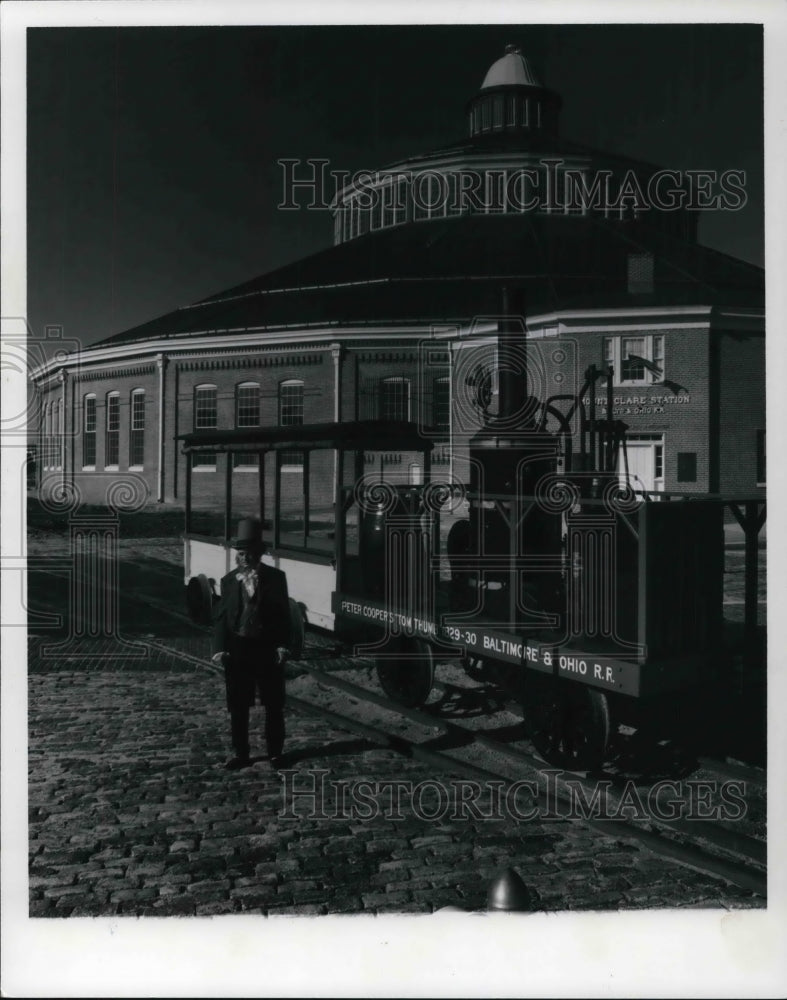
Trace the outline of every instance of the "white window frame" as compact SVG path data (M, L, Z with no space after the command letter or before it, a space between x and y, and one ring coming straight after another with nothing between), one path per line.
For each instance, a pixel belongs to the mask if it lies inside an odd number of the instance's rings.
M235 419L235 429L248 429L260 426L261 418L260 393L260 383L253 381L244 381L236 385L234 393ZM240 396L241 390L252 389L256 390L257 414L257 419L255 423L240 423ZM237 452L232 455L233 472L242 474L251 473L257 473L259 468L259 454L247 452Z
M119 469L120 445L120 391L114 390L106 393L105 398L105 416L104 469L110 471L116 471ZM114 463L108 463L107 460L109 456L109 434L116 434L118 462ZM117 429L110 429L110 416L111 408L110 399L117 399L117 418L118 424Z
M205 429L215 429L218 425L218 389L216 384L210 383L204 383L195 386L193 392L193 411L192 422L194 430ZM213 390L215 394L215 421L212 425L198 424L197 416L198 408L197 402L198 393L203 390ZM192 471L196 473L215 473L217 468L216 452L212 453L196 453L192 461ZM203 458L212 454L213 459L212 464L207 462L200 465L195 464L198 458Z
M602 361L605 366L612 364L614 369L614 385L622 387L633 386L647 387L663 381L666 374L665 359L665 347L664 334L631 333L605 336L602 341ZM623 341L636 339L644 342L642 357L659 365L662 369L662 375L658 376L646 368L643 379L622 379L623 363ZM611 345L611 357L608 358L608 345ZM656 357L660 353L662 357Z
M452 401L451 386L451 381L449 376L442 376L435 379L433 391L434 395L433 402L434 427L438 430L444 430L450 433L451 425L451 405ZM437 401L438 385L441 386L445 385L447 389L447 421L444 425L437 422Z
M236 384L234 394L235 416L235 429L246 429L260 426L261 418L260 393L260 383L253 381L247 381ZM255 423L240 423L240 391L253 388L256 392L257 408L257 419ZM233 472L242 474L251 473L257 473L259 468L259 454L247 452L237 452L232 455Z
M381 403L381 419L386 420L402 420L409 421L411 418L411 403L412 397L410 379L403 376L386 377L382 381ZM405 407L405 414L401 417L393 417L389 416L385 413L386 403L386 386L393 384L403 384L406 392Z
M88 393L82 396L82 440L81 444L82 452L82 471L95 471L96 467L97 453L97 398L96 393ZM93 439L93 452L94 460L92 464L84 462L85 454L85 439L88 434L91 434ZM87 425L87 400L93 400L93 425L92 430L88 430Z
M194 386L193 403L193 430L208 429L215 429L218 425L218 393L216 384L207 383ZM200 391L211 390L215 393L215 420L211 423L200 423L198 420L198 398Z
M129 427L129 471L140 471L144 469L144 448L146 415L145 410L145 400L146 394L144 388L136 388L131 391L130 398ZM143 463L132 464L134 433L142 431L142 441ZM142 427L134 427L135 417L135 399L141 396L143 401L142 408Z
M278 412L279 426L298 426L303 425L305 384L303 379L287 379L280 382L278 388ZM282 389L293 386L300 386L300 415L298 419L282 421ZM283 473L304 472L304 462L284 461L292 452L282 451L279 469Z
M63 467L65 434L64 433L64 401L62 395L56 402L56 468L59 472Z

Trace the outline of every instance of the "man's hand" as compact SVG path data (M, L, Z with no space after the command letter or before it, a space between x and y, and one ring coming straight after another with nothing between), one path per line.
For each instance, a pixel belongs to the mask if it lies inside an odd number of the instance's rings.
M283 664L288 659L289 655L289 649L285 647L278 647L276 651L277 655L277 664Z
M212 658L212 662L223 665L226 659L229 655L227 652L224 651L213 654Z

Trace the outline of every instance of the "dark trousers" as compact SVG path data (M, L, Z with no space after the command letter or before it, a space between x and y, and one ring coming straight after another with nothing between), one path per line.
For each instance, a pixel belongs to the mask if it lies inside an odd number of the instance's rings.
M228 709L230 713L232 746L236 754L241 757L249 757L249 711L255 702L257 692L266 711L265 730L266 746L270 757L279 756L282 752L285 736L284 710L285 700L284 665L276 663L276 648L257 640L233 637L230 644L229 659L225 666L225 677Z

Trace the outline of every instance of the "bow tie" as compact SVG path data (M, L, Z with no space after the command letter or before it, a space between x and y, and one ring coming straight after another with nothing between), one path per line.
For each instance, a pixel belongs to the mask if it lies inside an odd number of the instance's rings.
M252 567L237 570L237 577L243 584L249 597L253 597L257 590L259 579L257 571Z

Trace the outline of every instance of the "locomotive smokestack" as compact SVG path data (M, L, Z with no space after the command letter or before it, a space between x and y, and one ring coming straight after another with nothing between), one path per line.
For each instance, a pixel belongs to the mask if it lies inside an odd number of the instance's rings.
M498 374L499 396L498 415L500 420L508 420L518 413L524 413L527 396L526 337L524 293L522 289L504 286L502 290L502 317L499 326Z

